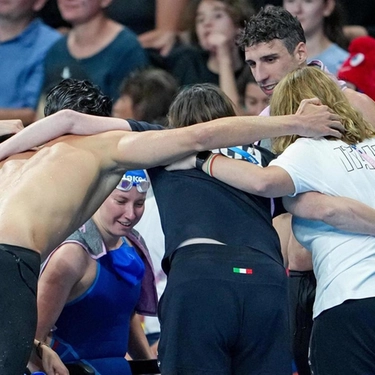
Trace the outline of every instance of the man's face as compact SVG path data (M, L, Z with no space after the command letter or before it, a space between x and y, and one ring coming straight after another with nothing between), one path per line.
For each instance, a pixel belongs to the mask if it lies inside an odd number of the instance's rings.
M250 68L255 79L259 86L266 95L271 96L276 85L285 75L298 67L305 64L307 58L305 44L300 42L293 53L294 54L290 54L282 41L278 39L275 39L266 43L261 43L245 48L245 58Z

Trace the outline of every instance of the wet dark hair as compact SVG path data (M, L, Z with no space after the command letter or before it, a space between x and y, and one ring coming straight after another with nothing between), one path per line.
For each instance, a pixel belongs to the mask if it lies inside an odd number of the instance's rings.
M262 43L268 43L275 39L281 40L290 54L294 52L296 46L301 42L306 43L306 40L303 29L299 21L283 8L275 6L269 6L263 8L246 23L244 28L236 41L239 46L243 49Z
M191 125L212 120L223 117L236 116L234 105L230 99L218 86L207 83L202 84L196 84L182 89L170 107L168 115L169 126L177 128Z
M99 87L86 80L65 79L51 89L47 95L44 111L45 117L64 109L70 109L82 113L107 117L111 116L112 106L112 102L110 98L102 93Z
M132 100L134 117L135 120L140 120L152 123L157 123L166 126L168 122L166 118L170 105L174 99L178 92L178 84L176 79L169 73L161 69L155 68L147 68L132 73L122 84L120 90L120 96L125 95L129 96Z

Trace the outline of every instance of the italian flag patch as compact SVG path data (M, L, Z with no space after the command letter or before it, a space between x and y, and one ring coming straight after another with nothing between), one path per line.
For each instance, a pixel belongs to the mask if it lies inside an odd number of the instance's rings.
M233 271L234 273L247 274L252 274L253 272L253 270L252 269L244 268L239 268L233 267Z

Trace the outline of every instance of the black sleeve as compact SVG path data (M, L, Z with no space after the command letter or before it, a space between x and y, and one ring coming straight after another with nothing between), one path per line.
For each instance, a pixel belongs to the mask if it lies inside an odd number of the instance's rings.
M161 125L156 124L152 124L142 121L137 121L129 119L127 119L128 122L133 132L134 131L138 131L157 130L162 130L166 128Z

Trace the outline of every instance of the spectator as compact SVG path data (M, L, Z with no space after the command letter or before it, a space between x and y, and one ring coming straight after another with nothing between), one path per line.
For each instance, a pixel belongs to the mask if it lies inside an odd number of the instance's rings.
M347 47L347 41L343 33L343 18L340 3L335 0L312 0L308 2L304 0L284 0L283 5L285 9L298 18L303 28L306 39L306 44L309 60L319 60L323 62L331 73L336 75L339 68L348 56Z
M99 86L103 92L113 100L117 100L119 93L119 86L122 80L134 70L147 65L148 61L145 52L137 40L136 35L127 28L113 21L105 15L105 7L109 5L111 0L102 1L96 0L74 3L67 0L58 0L58 6L63 18L73 26L68 34L52 47L46 58L46 78L43 91L46 93L64 78L86 79Z
M190 4L187 24L190 31L192 46L182 46L174 50L167 60L168 68L182 86L197 83L212 83L218 85L229 97L234 103L239 112L241 108L238 90L238 82L241 76L249 73L242 54L235 41L246 19L253 13L246 0L193 0Z
M246 73L242 81L239 82L239 91L241 98L243 109L244 114L249 115L258 115L267 107L269 102L269 98L261 89L258 85L251 73L250 74Z
M2 75L0 82L0 119L20 119L25 126L34 121L44 78L44 70L43 66L46 55L51 46L61 37L59 33L46 25L39 19L35 18L35 14L44 4L44 0L14 0L0 3L0 68Z
M120 96L115 103L113 107L113 116L125 119L129 118L146 121L152 123L156 123L166 126L167 122L166 116L170 105L178 91L178 86L176 80L167 72L161 69L149 68L148 69L134 72L129 77L125 79L120 88Z

